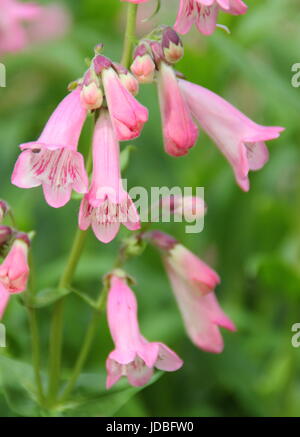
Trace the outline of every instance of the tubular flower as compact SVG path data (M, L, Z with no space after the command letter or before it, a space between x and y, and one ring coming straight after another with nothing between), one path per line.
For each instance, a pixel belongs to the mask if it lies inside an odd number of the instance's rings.
M269 154L266 146L265 141L278 138L284 128L280 127L267 127L256 124L222 98L201 86L179 79L179 87L194 117L203 129L212 139L230 163L234 171L237 183L245 192L250 189L248 176L249 170L258 170L262 168L268 160Z
M206 351L214 353L221 353L224 347L223 339L220 332L219 327L234 331L235 327L232 321L225 315L218 302L214 292L215 287L219 284L220 280L218 275L206 264L195 255L171 237L158 231L148 232L146 236L152 243L161 249L163 261L178 305L188 334L193 343L198 347Z
M183 362L175 353L164 344L157 342L148 342L141 334L139 328L137 314L137 302L134 294L127 284L125 279L117 276L112 276L107 305L108 322L111 334L116 348L109 355L106 363L107 373L107 388L109 388L117 382L122 376L126 376L130 384L134 386L141 386L147 383L152 376L154 367L161 370L168 371L176 371L182 366Z
M214 31L216 27L218 14L220 10L221 10L232 15L239 15L247 13L247 5L241 0L180 0L180 5L176 21L174 27L176 31L182 34L186 34L191 28L194 23L200 32L206 35L211 35Z
M86 193L88 188L88 180L84 165L84 161L82 155L77 151L78 143L82 128L87 115L87 110L84 109L80 101L80 88L77 88L63 99L50 118L41 135L37 141L23 144L20 147L22 152L17 161L12 176L12 183L21 188L30 188L42 185L46 200L49 205L56 208L64 206L70 200L72 189L80 193Z
M102 242L107 243L114 239L119 230L121 223L131 230L136 230L140 228L140 222L138 214L132 200L122 186L119 157L119 144L116 137L109 114L107 110L102 109L96 124L93 141L93 177L90 191L85 196L81 204L79 216L79 225L80 229L85 230L91 225L96 236Z
M159 99L161 112L165 151L172 156L181 156L187 154L190 148L194 146L198 135L198 130L193 120L189 109L183 97L173 68L164 62L161 62L158 73L158 81Z
M18 234L8 254L3 262L0 266L0 320L2 317L11 294L21 293L26 290L29 273L29 268L27 259L28 255L28 248L29 242L27 237L22 234Z
M133 77L127 76L129 72L117 64L112 63L110 60L101 55L97 55L93 61L93 68L95 72L101 79L113 127L118 141L130 140L139 136L144 125L148 118L148 110L138 102L128 89L128 88L137 93L137 85Z

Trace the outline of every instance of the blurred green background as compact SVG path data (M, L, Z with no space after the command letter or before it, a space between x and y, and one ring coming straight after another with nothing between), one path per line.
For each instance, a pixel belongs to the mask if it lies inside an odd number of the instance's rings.
M185 158L173 159L163 152L160 120L155 85L143 86L138 98L150 109L150 120L136 144L137 150L132 154L126 175L130 186L204 186L208 212L202 234L185 234L185 224L161 225L214 267L221 274L222 282L216 292L223 307L237 325L238 333L224 333L225 349L221 355L212 355L196 349L187 338L165 274L157 253L149 247L140 258L130 261L127 268L137 281L135 289L139 303L139 316L143 333L148 339L163 341L175 350L186 362L179 372L164 375L154 384L137 393L127 390L116 392L119 398L104 395L104 362L112 346L104 316L78 391L84 393L93 390L89 404L70 411L69 415L162 416L298 416L300 412L300 350L291 346L292 325L300 321L300 175L299 171L300 105L300 91L291 85L292 65L300 61L300 11L299 0L265 0L248 0L249 12L243 17L220 16L219 21L231 28L231 36L218 30L211 38L202 37L195 29L184 38L186 55L177 67L188 79L219 93L257 122L267 125L281 125L287 128L279 140L268 143L271 159L262 171L251 174L251 191L245 194L236 186L231 169L212 142L202 132L197 146ZM6 199L13 208L19 227L27 231L34 229L37 233L33 245L37 289L56 285L76 227L79 202L75 200L60 210L51 209L44 202L41 189L22 190L10 185L10 177L18 152L18 143L36 139L52 111L65 94L67 83L81 76L85 68L84 58L92 55L94 46L101 41L105 44L105 54L118 61L121 53L126 5L116 0L70 0L64 2L73 16L73 27L64 39L28 49L25 53L7 56L1 60L7 67L7 88L0 89L0 130L1 134L0 197ZM0 377L0 416L37 414L24 381L31 370L26 363L30 363L30 338L26 311L17 299L13 299L4 319L8 335L8 347L0 352L7 360ZM105 246L99 243L90 232L86 249L79 266L74 285L92 296L98 295L101 278L111 267L120 241ZM73 365L92 311L77 296L68 296L66 308L64 354L64 378ZM178 1L162 0L163 7L157 17L143 26L147 31L155 22L173 25ZM47 368L50 308L40 310L43 357L43 367ZM89 129L88 123L81 139L82 152L88 147ZM150 16L156 2L152 2L145 14ZM102 411L103 401L109 406Z

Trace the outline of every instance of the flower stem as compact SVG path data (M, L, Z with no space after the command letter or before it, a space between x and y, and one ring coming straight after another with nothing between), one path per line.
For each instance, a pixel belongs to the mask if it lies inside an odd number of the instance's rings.
M138 5L132 3L127 6L127 21L125 35L124 43L123 52L121 63L124 67L129 68L131 61L133 46L135 42L136 23L136 19L137 15Z
M50 334L50 354L49 377L49 399L50 403L55 401L58 392L60 371L63 326L64 298L62 298L54 306L53 316ZM70 253L67 264L59 282L58 288L68 288L70 284L81 256L85 241L87 232L77 229L73 244Z
M39 403L43 405L44 399L44 394L42 382L40 374L40 346L40 339L37 320L36 313L35 309L28 307L28 312L30 328L31 332L32 352L32 359L34 372L37 391L37 395Z
M93 312L92 317L90 322L78 357L75 364L73 371L67 384L60 400L62 402L67 399L70 394L75 386L78 378L85 363L87 358L95 336L97 331L98 326L101 313L105 306L108 291L108 287L106 285L102 291L99 298L97 305L97 309Z

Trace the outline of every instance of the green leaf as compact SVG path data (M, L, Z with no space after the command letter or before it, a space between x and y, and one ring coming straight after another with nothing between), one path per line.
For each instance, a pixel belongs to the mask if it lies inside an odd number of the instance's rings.
M63 297L64 297L70 293L71 293L71 289L61 288L48 288L37 293L30 301L30 305L35 308L42 308L51 305Z
M61 406L57 411L61 411L63 416L70 417L111 417L115 415L120 408L124 405L134 396L142 390L154 383L162 376L163 372L157 372L146 386L142 387L130 387L125 379L118 382L118 384L108 391L101 389L101 387L105 387L105 374L95 373L82 374L78 381L77 390L73 397L74 400Z
M5 399L10 409L19 415L23 416L32 417L41 416L41 410L36 401L35 387L32 367L27 363L15 360L3 355L0 355L0 385L4 394Z

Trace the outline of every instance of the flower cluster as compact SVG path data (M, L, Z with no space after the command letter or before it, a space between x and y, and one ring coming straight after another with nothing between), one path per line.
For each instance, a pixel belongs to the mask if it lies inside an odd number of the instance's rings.
M189 337L196 346L208 352L220 353L224 347L220 327L233 331L236 327L220 307L215 292L220 279L216 272L172 237L157 230L141 229L140 218L134 203L122 185L120 158L120 142L137 139L148 119L148 110L136 98L141 84L154 82L158 88L164 147L167 154L176 157L187 155L196 144L201 128L211 138L231 165L238 185L245 191L250 190L248 171L262 169L269 157L265 141L278 138L284 128L263 126L252 121L228 102L208 89L185 80L173 67L184 55L183 44L177 32L186 33L194 22L202 33L210 34L215 30L219 9L237 16L246 12L247 6L240 0L181 0L175 28L162 26L140 40L135 48L130 69L102 55L102 45L97 46L89 67L82 77L70 85L68 94L55 109L38 139L21 145L21 151L12 173L12 183L21 188L42 187L47 204L55 208L63 207L71 198L73 190L81 195L78 224L81 230L86 231L90 226L99 241L109 243L115 238L122 224L131 231L138 231L131 237L136 245L150 243L158 249L172 288ZM108 323L115 348L107 358L107 388L113 385L124 375L131 385L139 386L148 382L155 368L167 371L176 371L183 363L176 353L160 342L148 342L141 333L138 322L136 297L130 287L130 279L122 269L116 269L107 275L108 286L107 309ZM0 316L11 294L25 290L28 275L27 256L28 242L23 234L17 233L8 254L0 268ZM175 215L185 210L192 216L196 207L200 215L205 215L206 207L203 199L171 197L163 200L161 205ZM92 114L95 124L90 156L92 165L86 164L82 155L78 150L80 136L86 119ZM0 231L0 239L11 239L12 231L3 227ZM148 0L124 0L133 3L142 3ZM134 250L125 244L125 256L127 251Z

